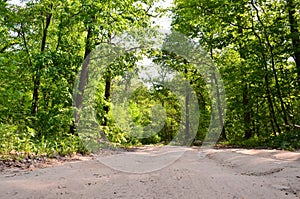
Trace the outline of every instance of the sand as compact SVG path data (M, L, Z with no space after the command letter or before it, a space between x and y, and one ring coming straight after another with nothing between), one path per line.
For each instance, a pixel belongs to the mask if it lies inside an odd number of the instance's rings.
M216 150L196 148L168 147L162 150L158 147L145 147L135 151L108 155L96 155L87 158L83 157L78 161L66 162L45 168L11 169L2 171L0 177L0 198L98 198L105 199L126 198L165 199L177 198L230 199L269 199L300 198L300 153L276 150L220 149Z

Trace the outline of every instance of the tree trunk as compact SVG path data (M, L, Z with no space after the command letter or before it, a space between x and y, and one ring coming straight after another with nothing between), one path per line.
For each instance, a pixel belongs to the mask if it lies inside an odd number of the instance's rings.
M190 113L189 107L190 99L190 91L189 86L186 86L186 90L185 103L185 139L184 144L188 144L189 141L191 137L190 132L190 119L189 121ZM185 73L187 76L187 72L188 72L186 68L185 69Z
M249 107L249 96L248 91L248 87L247 83L244 87L243 92L243 101L244 117L244 123L245 131L244 138L247 139L251 138L253 135L250 127L251 121L251 109Z
M33 77L34 88L33 91L32 108L32 114L34 115L36 114L38 110L39 96L40 78L40 71L41 71L43 66L41 65L39 65L36 69L35 74ZM43 54L45 50L47 37L48 29L51 21L52 15L52 13L47 13L46 18L46 22L45 27L43 31L43 34L41 46L41 54ZM51 11L53 5L51 3L50 7Z
M243 67L241 67L242 81L245 84L241 86L243 87L243 110L244 116L243 114L244 124L244 138L247 139L251 138L253 135L250 127L251 121L251 111L249 101L249 93L248 84L244 82L248 81L247 80L247 76L243 75L248 73L244 71L243 72ZM240 57L244 60L240 63L243 65L246 58L246 56L243 50L244 48L244 44L240 41L238 42L239 48L239 53ZM238 18L238 25L239 25L238 29L238 33L242 36L244 32L242 27L241 24L241 20L239 16Z
M213 79L216 86L216 90L217 94L216 92L217 100L217 105L219 120L219 124L221 128L221 134L219 140L219 141L223 141L227 140L227 136L226 135L224 123L223 116L223 111L221 105L220 93L219 89L219 85L218 81L214 72L213 73Z
M298 85L300 85L300 36L298 28L298 23L295 14L296 14L296 10L295 8L296 6L294 0L287 0L287 6L289 17L289 23L290 27L291 35L293 50L294 57L296 65L298 82Z
M223 141L227 140L227 138L225 128L223 117L223 111L221 105L220 93L218 80L215 74L213 69L212 71L212 77L211 75L212 84L215 84L217 100L217 107L219 119L219 124L221 128L221 133L219 138L218 141ZM212 48L210 48L210 54L212 59L214 59ZM214 117L214 113L212 113L212 117Z
M107 75L105 81L105 89L104 98L107 104L109 102L111 94L111 71L107 71ZM108 125L108 117L109 109L109 105L105 104L104 108L103 108L105 112L104 121L103 125L106 126Z
M276 126L278 133L281 133L281 130L279 126L276 118L275 111L272 99L270 87L268 72L268 65L264 51L264 45L261 38L255 30L254 28L253 19L254 18L252 15L252 31L258 40L261 48L261 55L257 55L262 57L263 64L263 68L265 72L264 78L266 87L266 93L267 97L270 116L270 120L273 133L276 135L276 131L275 126ZM253 2L252 1L252 5L256 10L257 13L258 11L258 10L255 6Z
M267 98L269 106L271 124L274 135L276 136L276 132L275 128L276 126L278 133L281 133L281 130L278 124L276 117L273 103L270 90L269 81L268 75L266 73L265 78L266 90ZM274 125L275 123L275 126Z
M273 47L270 41L269 40L269 35L265 32L267 31L263 30L263 34L265 37L267 43L267 47L268 45L271 56L271 67L275 80L275 84L277 95L278 99L279 97L280 105L283 115L283 119L286 127L290 126L289 125L288 120L287 113L284 102L282 97L281 90L278 78L277 72L275 68L275 63L274 58ZM252 3L252 4L256 11L256 16L260 24L262 25L263 29L266 27L262 21L259 15L259 11L257 7L255 6L253 2Z
M92 31L90 27L88 27L87 32L85 49L84 58L84 63L83 63L80 75L80 78L78 86L76 93L75 100L75 104L77 111L76 109L75 116L75 125L78 125L80 119L80 115L79 111L80 111L82 107L84 90L86 85L88 81L88 73L90 60L88 56L89 55L91 51L90 42L92 35ZM71 131L74 131L75 126L74 125L73 130L71 128Z

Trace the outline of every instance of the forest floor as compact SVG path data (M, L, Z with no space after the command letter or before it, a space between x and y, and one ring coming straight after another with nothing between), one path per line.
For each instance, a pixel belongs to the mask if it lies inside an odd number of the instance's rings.
M168 147L160 151L160 147L149 147L138 148L125 152L121 151L84 157L79 156L73 159L41 162L28 167L3 167L0 176L0 198L99 198L103 199L128 198L162 199L175 198L231 199L269 199L300 198L300 152L293 152L276 150L244 149L202 149L195 147L190 148L176 147Z

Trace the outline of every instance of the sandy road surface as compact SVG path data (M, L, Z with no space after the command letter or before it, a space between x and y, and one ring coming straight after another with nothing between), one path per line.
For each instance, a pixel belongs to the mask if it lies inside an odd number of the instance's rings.
M35 169L31 171L6 171L1 173L0 180L0 198L99 198L103 199L126 198L134 199L137 198L154 199L183 198L224 199L228 198L233 199L260 199L264 198L269 199L300 198L300 153L295 153L283 151L267 150L226 149L216 150L201 150L197 148L186 148L187 151L178 159L168 166L152 172L144 173L129 173L116 170L104 165L105 161L101 160L97 156L92 159L66 163L52 167L41 169ZM119 161L119 165L122 165L122 161L133 162L134 158L125 153L105 157L115 163L115 156ZM145 148L134 153L139 154L146 154L155 149L150 149ZM176 150L174 147L167 150L169 151ZM132 168L129 163L126 168Z

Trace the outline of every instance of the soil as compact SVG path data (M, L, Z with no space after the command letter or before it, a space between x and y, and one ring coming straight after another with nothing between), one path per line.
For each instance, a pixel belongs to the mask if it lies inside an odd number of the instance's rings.
M110 152L86 156L76 156L71 158L51 160L42 158L35 161L28 160L10 164L4 161L0 165L1 170L0 177L0 198L96 198L107 199L122 198L169 199L174 198L233 199L269 199L300 198L300 152L293 152L277 150L247 149L203 149L196 147L189 148L177 147L169 147L165 148L145 146L130 151ZM139 156L152 158L140 161Z

